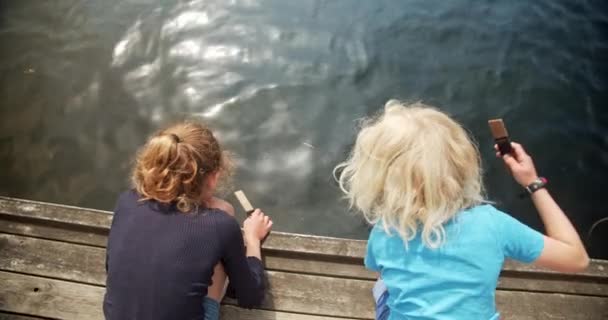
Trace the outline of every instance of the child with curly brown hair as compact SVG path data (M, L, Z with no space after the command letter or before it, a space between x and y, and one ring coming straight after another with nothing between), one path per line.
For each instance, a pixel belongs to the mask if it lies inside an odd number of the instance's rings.
M234 209L229 203L214 196L218 181L230 172L230 161L211 131L203 125L192 122L184 122L169 127L154 134L138 152L132 176L134 189L120 194L115 210L107 247L107 290L103 306L105 317L110 320L144 319L148 320L197 319L219 319L219 304L225 291L227 277L239 304L244 307L253 307L261 303L265 293L265 276L261 259L261 241L268 233L272 225L271 219L258 209L244 222L243 233L234 215Z

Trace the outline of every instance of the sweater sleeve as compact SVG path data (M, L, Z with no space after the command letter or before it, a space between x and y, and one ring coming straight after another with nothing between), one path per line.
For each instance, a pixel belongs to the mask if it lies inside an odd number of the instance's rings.
M266 278L262 261L255 257L246 257L246 253L242 234L238 223L233 218L228 222L222 231L224 235L224 251L222 261L229 280L229 291L238 301L239 306L246 308L250 308L258 306L262 303L265 293L266 285Z
M116 202L114 210L112 214L112 218L111 225L109 232L111 234L114 227L117 223L119 214L118 214L121 203L122 202L125 195L125 193L121 193L123 194L120 194ZM106 274L107 274L109 266L109 261L110 239L109 234L107 238L106 251L105 268Z

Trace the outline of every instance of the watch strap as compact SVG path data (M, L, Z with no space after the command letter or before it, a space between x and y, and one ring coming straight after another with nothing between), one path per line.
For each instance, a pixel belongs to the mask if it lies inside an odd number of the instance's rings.
M548 180L546 178L542 177L538 177L537 179L527 186L526 185L525 189L529 195L543 188L545 188L548 182Z

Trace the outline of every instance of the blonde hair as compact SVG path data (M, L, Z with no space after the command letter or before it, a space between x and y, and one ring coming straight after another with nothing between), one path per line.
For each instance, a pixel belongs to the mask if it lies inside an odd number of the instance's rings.
M208 175L221 171L223 175L229 173L232 167L228 156L222 149L211 131L205 126L199 123L191 122L181 122L159 131L150 137L146 144L138 151L131 179L135 189L142 196L142 200L154 200L166 204L176 204L178 210L185 213L190 211L202 203L203 194L208 186L205 182Z
M355 145L348 159L334 168L334 175L339 172L337 179L351 206L360 210L367 221L373 224L380 223L387 233L396 230L406 243L414 238L419 228L425 245L431 248L438 248L445 241L445 230L443 225L463 209L477 205L484 202L479 152L470 137L461 126L447 115L432 107L421 103L415 103L407 105L395 100L390 100L386 104L383 112L376 116L363 122L362 128L357 137Z

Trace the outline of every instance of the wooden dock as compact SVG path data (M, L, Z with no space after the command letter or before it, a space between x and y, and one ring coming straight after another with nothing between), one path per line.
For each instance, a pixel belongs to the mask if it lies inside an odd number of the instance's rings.
M105 279L105 247L112 216L110 212L9 198L0 197L0 319L32 320L37 319L73 319L78 320L103 319L102 307ZM365 241L351 240L273 232L264 245L264 261L269 276L270 290L261 309L247 310L236 307L234 301L225 301L222 307L222 319L269 320L374 319L374 305L370 294L375 276L363 268ZM608 261L593 260L587 271L572 276L511 262L505 264L496 295L499 309L504 319L560 319L601 320L608 319Z

